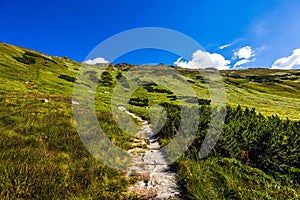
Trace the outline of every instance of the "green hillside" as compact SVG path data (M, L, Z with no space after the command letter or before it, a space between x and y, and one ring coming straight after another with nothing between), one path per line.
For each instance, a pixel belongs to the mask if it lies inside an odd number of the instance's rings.
M138 199L136 195L127 193L127 188L136 181L136 177L127 178L124 172L107 167L96 160L84 147L77 132L72 114L72 98L73 86L80 68L81 64L66 57L49 56L38 52L0 42L0 199L7 199L86 199ZM300 70L280 70L258 69L220 71L226 88L227 116L225 120L224 133L208 158L200 159L197 155L210 119L210 101L206 83L197 70L175 68L191 85L197 95L201 114L199 131L195 140L185 155L173 164L185 193L184 199L300 199L300 168L299 164L300 134ZM121 77L124 77L129 69L139 69L143 67L124 64L105 66L88 66L92 69L97 68L97 73L86 71L85 75L99 83L96 93L96 112L99 123L109 139L116 145L125 150L132 148L133 136L127 134L118 127L111 112L111 94ZM168 112L166 124L158 134L158 139L162 145L167 144L177 132L179 125L179 101L169 89L155 84L148 84L135 91L129 102L129 110L149 121L149 106L162 104ZM126 93L130 83L122 82L122 87ZM165 66L159 66L160 76L164 75ZM185 100L184 106L189 106L189 101ZM45 98L49 102L42 102Z
M76 131L74 122L72 118L72 106L71 102L73 82L80 64L69 59L49 56L26 49L0 43L0 82L1 86L0 105L0 163L0 199L50 199L80 198L89 199L120 199L130 181L124 178L124 173L107 167L96 161L88 152L82 144ZM102 120L101 124L110 128L113 133L122 135L121 131L107 121ZM99 118L111 119L110 115L106 113L100 113ZM127 136L123 136L121 146L126 146L126 140ZM46 104L40 101L45 98L49 101Z
M249 69L245 70L228 70L220 72L223 78L226 91L226 102L231 105L235 106L240 105L243 107L253 107L261 113L267 116L274 114L276 114L282 118L287 118L298 120L300 119L300 70L282 70L260 69ZM198 79L199 72L191 70L181 69L177 69L193 81L195 89L202 98L209 98L209 94L201 80Z

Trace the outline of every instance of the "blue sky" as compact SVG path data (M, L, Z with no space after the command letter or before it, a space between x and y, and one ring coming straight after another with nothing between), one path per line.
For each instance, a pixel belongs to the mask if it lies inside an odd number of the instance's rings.
M203 1L199 0L185 1L156 0L148 1L119 1L115 0L105 1L60 1L56 0L48 1L27 0L23 1L0 0L0 17L1 21L0 36L0 41L25 47L46 53L51 55L66 56L78 61L83 61L92 49L107 38L125 30L142 27L162 27L172 29L183 33L191 37L201 44L216 64L221 68L233 68L237 69L250 67L297 68L300 63L300 0L257 0L247 1L243 0L219 1ZM160 63L173 64L176 60L177 66L188 67L191 63L196 62L201 52L196 52L192 55L190 60L178 60L179 56L163 51L147 49L129 53L114 62L127 62L136 64L151 63Z

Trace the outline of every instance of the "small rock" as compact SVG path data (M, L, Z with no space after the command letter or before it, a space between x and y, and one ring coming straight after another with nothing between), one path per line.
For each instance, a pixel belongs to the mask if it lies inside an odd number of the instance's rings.
M48 101L48 99L44 98L40 100L42 103L47 103Z
M124 112L126 111L126 108L122 106L118 106L118 109Z
M74 105L79 105L79 103L75 101L72 100L71 103Z

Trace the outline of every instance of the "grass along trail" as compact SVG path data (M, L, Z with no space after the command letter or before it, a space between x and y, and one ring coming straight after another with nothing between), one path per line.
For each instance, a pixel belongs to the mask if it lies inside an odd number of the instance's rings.
M160 150L161 148L160 144L158 143L152 130L149 123L138 116L130 112L124 107L119 107L119 109L128 114L142 123L142 129L137 135L132 148L128 152L132 157L132 162L131 166L127 170L127 176L129 177L136 176L138 181L133 185L129 189L129 193L134 192L141 196L144 199L180 199L182 191L177 182L176 173L174 173L168 165L164 153Z

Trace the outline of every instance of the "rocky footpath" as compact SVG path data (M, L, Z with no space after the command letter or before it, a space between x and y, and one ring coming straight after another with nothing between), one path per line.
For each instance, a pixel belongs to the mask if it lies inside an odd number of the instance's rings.
M142 129L137 135L133 143L133 148L127 152L132 156L132 162L131 166L127 170L127 176L137 178L137 182L129 188L129 193L133 192L138 194L143 199L180 199L181 194L181 190L177 182L176 173L173 172L169 166L165 156L161 149L160 145L156 139L154 134L149 123L141 118L130 112L123 107L119 107L119 109L128 114L139 121L142 125Z

